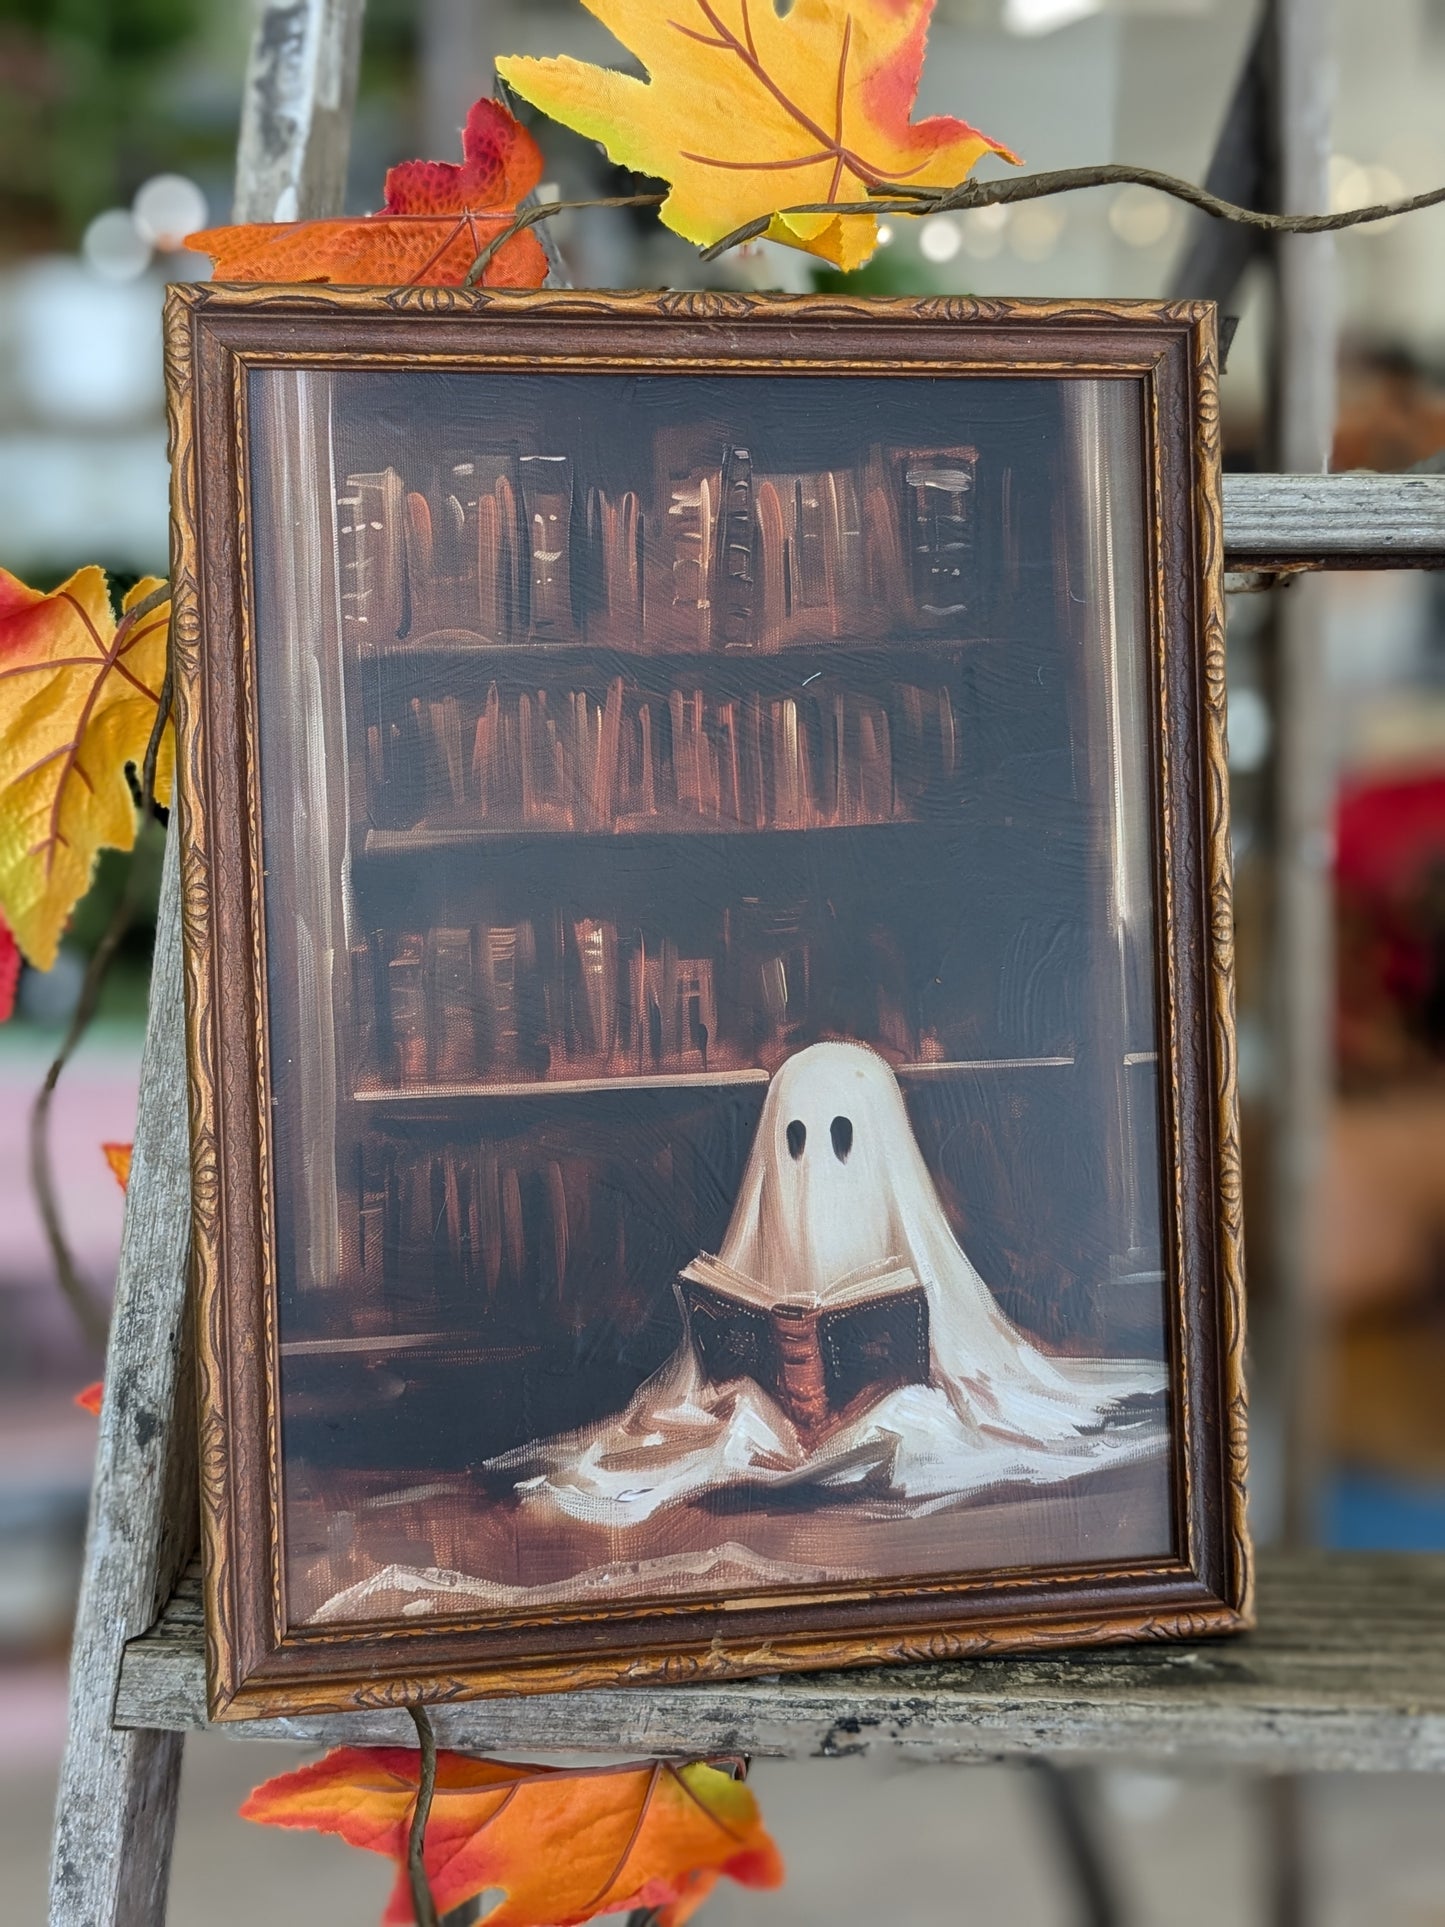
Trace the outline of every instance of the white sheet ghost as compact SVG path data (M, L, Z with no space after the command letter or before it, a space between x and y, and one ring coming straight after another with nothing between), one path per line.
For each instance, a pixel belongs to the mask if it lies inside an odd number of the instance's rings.
M770 1086L720 1258L779 1298L817 1289L889 1257L911 1265L928 1293L931 1382L898 1388L809 1447L778 1403L748 1378L709 1383L690 1335L617 1417L568 1435L524 1446L490 1461L490 1469L510 1474L521 1499L612 1527L649 1518L661 1508L727 1485L848 1487L892 1513L916 1514L992 1487L1054 1483L1100 1465L1145 1457L1165 1446L1163 1365L1141 1360L1087 1360L1046 1355L1004 1315L949 1227L890 1066L864 1045L828 1042L803 1049L784 1064Z

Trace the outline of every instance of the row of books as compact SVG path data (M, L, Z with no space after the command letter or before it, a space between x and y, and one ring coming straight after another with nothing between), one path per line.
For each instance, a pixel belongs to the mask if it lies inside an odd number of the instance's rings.
M393 1323L477 1317L496 1307L514 1331L584 1305L602 1289L625 1298L629 1271L627 1193L599 1156L520 1154L487 1139L426 1145L367 1132L356 1148L354 1277L363 1285L351 1319L352 1329ZM674 1210L687 1211L687 1201L665 1171L651 1171L647 1189L665 1194ZM643 1245L642 1227L634 1224L634 1246Z
M834 827L913 819L931 798L947 798L960 774L958 722L950 689L905 683L891 686L885 699L837 688L770 699L757 694L727 699L680 687L656 697L641 694L616 677L601 696L585 689L501 691L494 681L480 706L453 695L411 699L396 717L367 724L368 815L379 828L406 829L419 823L623 831L702 825L742 829Z
M451 464L428 488L409 487L395 468L349 474L337 500L337 546L343 630L358 650L382 649L402 639L473 636L494 644L585 643L630 649L775 651L796 644L887 635L908 627L926 634L967 632L982 603L976 517L979 451L969 444L915 448L875 443L854 466L794 471L762 470L746 446L707 447L698 430L655 437L651 488L610 488L582 479L568 453L489 450Z
M880 930L841 936L803 906L746 900L723 911L715 942L683 944L610 919L565 915L417 931L377 932L353 949L351 973L356 1052L363 1089L633 1075L677 1075L770 1065L814 1034L854 1035L875 1042L899 1060L940 1055L937 1037L909 1018L903 970L894 942Z
M357 1001L360 1063L378 1067L383 1084L414 1085L577 1075L704 1071L737 1066L747 1060L719 1036L714 958L683 956L674 943L645 941L640 934L623 944L610 920L570 919L539 937L533 921L376 936L354 956L353 985Z

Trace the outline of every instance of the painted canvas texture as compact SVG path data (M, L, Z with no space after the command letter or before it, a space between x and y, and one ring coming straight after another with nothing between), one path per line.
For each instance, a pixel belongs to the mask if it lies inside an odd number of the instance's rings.
M248 375L282 1456L286 1610L299 1627L1156 1558L1174 1543L1148 740L1141 411L1131 384L1081 379L274 370Z

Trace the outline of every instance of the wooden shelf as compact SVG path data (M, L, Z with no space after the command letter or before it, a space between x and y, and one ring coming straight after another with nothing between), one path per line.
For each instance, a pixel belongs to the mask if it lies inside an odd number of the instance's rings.
M593 1077L521 1080L493 1083L429 1083L387 1088L359 1088L352 1094L358 1103L399 1104L599 1094L609 1092L692 1090L698 1088L768 1084L773 1073L760 1066L721 1070L673 1073L600 1075ZM894 1065L895 1076L928 1078L947 1074L1073 1067L1076 1058L1071 1055L932 1061Z
M563 642L528 641L503 643L463 630L440 630L413 639L399 640L351 657L357 666L401 664L420 656L453 661L494 663L507 667L534 661L617 673L625 666L656 664L682 668L710 669L780 665L801 661L865 660L876 667L879 660L957 656L967 650L1026 647L1021 640L990 636L969 637L912 635L864 638L824 638L771 650L747 648L695 649L619 645L603 641L570 640Z
M445 1347L459 1357L482 1358L489 1362L506 1363L533 1355L541 1348L535 1345L487 1346L480 1341L475 1331L443 1331L421 1333L381 1334L327 1338L292 1339L279 1344L281 1358L291 1358L351 1355L361 1356L418 1353Z
M362 1087L353 1092L357 1102L390 1104L481 1099L503 1099L593 1094L611 1091L683 1090L734 1085L764 1085L772 1074L757 1066L722 1070L675 1073L605 1075L492 1082L415 1084L384 1089Z
M895 1075L901 1077L926 1077L964 1072L977 1073L1031 1069L1072 1068L1076 1060L1074 1054L1066 1054L983 1059L923 1061L895 1066Z
M947 820L892 818L870 823L808 827L756 827L697 822L695 827L685 827L675 819L659 822L658 828L582 829L536 825L501 826L485 824L428 827L424 823L405 830L365 829L362 842L363 857L392 856L440 851L481 845L580 842L595 848L675 841L739 842L747 839L868 837L887 832L942 834L956 828L978 828L977 822L964 823L961 811Z
M840 1757L868 1753L962 1762L1031 1754L1146 1759L1274 1770L1445 1771L1445 1555L1264 1554L1260 1558L1257 1632L1229 1640L1080 1650L1031 1659L993 1659L671 1686L633 1686L432 1706L441 1745L501 1756L567 1751L679 1756L736 1753L778 1758ZM149 1631L125 1646L113 1718L117 1727L191 1731L206 1727L200 1574L192 1568ZM362 1713L227 1723L227 1735L316 1744L416 1745L415 1730L403 1707Z

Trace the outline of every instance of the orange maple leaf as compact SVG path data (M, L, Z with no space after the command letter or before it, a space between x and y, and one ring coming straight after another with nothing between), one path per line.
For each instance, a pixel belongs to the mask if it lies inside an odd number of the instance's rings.
M460 285L483 247L513 221L517 202L538 184L543 158L532 137L501 104L483 97L471 107L463 133L463 163L415 161L395 165L386 175L384 208L370 216L289 223L256 223L206 229L186 237L185 247L211 256L216 279L226 281L321 282L357 285ZM528 230L512 238L491 258L483 277L484 285L521 288L541 286L547 274L547 259L535 235Z
M99 849L134 847L139 813L125 772L128 762L139 772L149 743L164 679L169 612L165 600L142 616L133 612L163 585L149 577L130 590L117 621L103 571L86 566L50 595L41 593L0 568L0 905L26 959L42 970L51 967L69 913L88 888ZM166 726L156 769L156 800L169 802L174 755L172 731Z
M439 1915L487 1889L501 1890L504 1898L486 1915L487 1927L573 1927L601 1913L640 1907L672 1909L669 1927L681 1927L720 1872L755 1888L779 1885L783 1866L749 1789L726 1773L701 1763L677 1766L662 1761L580 1770L513 1765L441 1751L425 1839L424 1862ZM393 1858L402 1870L384 1915L385 1927L400 1927L415 1920L404 1862L418 1787L418 1753L407 1748L339 1748L315 1763L262 1784L243 1803L242 1817L266 1824L337 1833L351 1843Z
M680 1877L678 1898L661 1909L657 1917L657 1927L683 1927L710 1896L720 1877L719 1871L711 1868L698 1868Z
M102 1152L110 1169L123 1191L127 1188L131 1167L133 1148L132 1143L106 1142L101 1145Z
M862 265L877 244L876 217L781 213L799 205L860 201L875 185L948 186L962 181L985 151L1016 162L1010 150L960 120L943 116L911 121L934 0L798 0L783 14L768 0L583 0L589 10L643 63L647 80L565 57L497 59L497 70L515 90L549 115L601 144L615 162L671 183L660 213L665 223L693 242L710 244L753 219L772 214L769 237L820 255L845 270Z

